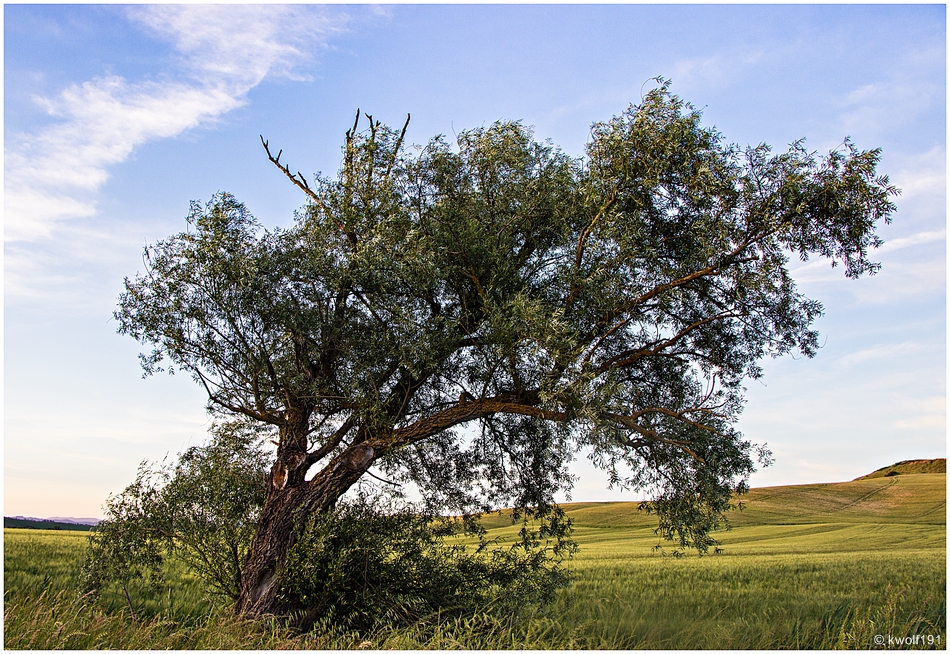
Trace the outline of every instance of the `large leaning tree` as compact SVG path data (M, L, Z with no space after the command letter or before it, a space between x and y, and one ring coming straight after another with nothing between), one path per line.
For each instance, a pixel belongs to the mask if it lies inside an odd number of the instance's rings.
M241 572L236 611L250 615L279 612L277 588L288 552L306 517L326 511L373 466L396 483L414 482L424 497L454 513L511 505L543 518L558 490L571 486L566 464L579 452L607 471L614 485L650 492L664 534L704 549L735 492L742 492L760 450L733 428L743 404L743 381L761 376L760 360L796 351L812 357L818 345L812 324L823 307L798 293L788 269L789 257L823 256L852 278L878 270L867 253L881 244L874 227L891 216L896 189L876 171L880 150L860 151L849 142L821 158L798 142L779 155L764 145L742 148L729 144L664 84L619 116L593 126L585 157L574 159L532 137L531 129L512 121L462 132L454 145L437 136L423 147L406 148L404 134L368 117L347 133L339 175L310 181L281 162L264 141L268 157L308 198L292 228L264 230L232 195L220 193L207 204L193 204L186 231L146 248L146 272L127 282L116 313L121 331L154 348L141 358L145 373L186 370L207 392L210 411L270 424L276 445L264 504Z

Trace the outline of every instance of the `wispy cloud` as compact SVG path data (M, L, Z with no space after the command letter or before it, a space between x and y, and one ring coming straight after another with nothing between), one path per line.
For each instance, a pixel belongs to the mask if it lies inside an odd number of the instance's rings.
M31 240L48 235L57 221L85 217L95 214L95 192L108 178L108 168L127 159L135 148L149 141L174 136L240 105L242 98L218 88L196 87L178 83L130 83L119 77L111 76L67 87L51 105L53 114L63 120L35 135L14 135L5 160L5 240Z
M673 64L670 76L677 88L721 88L733 82L747 71L748 67L759 63L762 58L762 53L757 50L738 52L721 52L709 56L685 58L677 61Z
M229 87L234 95L245 93L269 75L295 77L294 66L310 57L315 47L325 47L327 38L341 28L345 18L333 16L315 7L287 5L189 5L153 5L129 9L129 17L159 37L170 40L180 54L182 66L199 82Z
M60 221L95 215L96 192L109 177L109 168L128 159L135 149L147 142L173 137L191 128L208 123L245 103L247 93L268 76L295 77L295 67L312 57L316 48L326 47L328 36L341 29L346 18L314 7L296 6L159 5L130 8L128 18L157 38L171 42L177 56L177 67L161 72L160 80L129 81L113 74L66 86L56 97L37 99L57 121L48 127L32 134L9 134L5 155L5 207L4 236L6 241L33 241L48 236Z
M927 351L928 344L912 341L906 341L898 343L877 344L847 353L836 360L836 364L839 368L849 368L869 362L874 361L900 359Z
M896 128L912 123L923 113L939 109L944 100L946 91L944 82L945 49L941 47L923 48L909 52L890 66L888 72L875 81L852 89L837 100L840 111L841 127L845 134L861 134L868 138L878 138L893 133Z
M942 95L941 89L935 83L887 80L882 82L865 85L855 89L846 95L840 102L842 110L841 118L844 131L849 134L870 134L876 136L899 125L909 124L922 112L930 108Z
M913 246L930 243L946 241L946 229L927 231L921 232L904 237L894 239L885 242L878 251L882 252L891 252Z
M932 209L940 223L944 223L944 216L946 185L946 167L947 153L944 147L936 146L924 152L889 156L887 168L893 167L892 182L902 191L898 201L899 211L906 206L920 204Z
M946 396L935 394L931 396L917 397L910 399L904 399L903 404L907 414L913 417L899 419L894 422L894 427L899 430L911 431L946 430ZM939 388L934 390L939 392Z

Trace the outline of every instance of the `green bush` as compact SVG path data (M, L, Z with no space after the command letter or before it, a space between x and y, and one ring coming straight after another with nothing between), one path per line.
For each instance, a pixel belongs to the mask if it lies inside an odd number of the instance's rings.
M569 579L559 563L570 547L564 538L543 541L528 529L512 545L484 539L484 532L473 521L428 515L378 496L361 495L330 512L312 517L290 552L282 573L282 601L301 628L317 622L360 631L386 626L409 625L435 617L460 616L486 612L509 615L554 598L556 589L565 585Z

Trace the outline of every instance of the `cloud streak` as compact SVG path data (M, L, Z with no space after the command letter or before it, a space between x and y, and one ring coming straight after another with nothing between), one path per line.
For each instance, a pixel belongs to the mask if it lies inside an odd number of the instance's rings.
M295 67L313 57L315 49L326 47L329 36L343 28L345 17L331 15L312 7L289 6L158 5L130 8L127 17L157 38L172 43L178 65L161 80L129 81L113 74L66 87L57 97L37 99L57 121L37 133L9 135L5 156L5 241L35 241L49 236L58 222L96 215L96 191L109 179L109 168L125 161L136 149L147 142L174 137L187 130L208 123L244 104L248 92L269 76L295 77Z

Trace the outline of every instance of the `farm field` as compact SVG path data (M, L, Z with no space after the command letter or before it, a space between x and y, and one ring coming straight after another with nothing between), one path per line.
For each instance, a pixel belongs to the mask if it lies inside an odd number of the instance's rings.
M654 533L654 518L637 511L634 503L576 503L564 507L573 520L580 550L570 564L576 578L553 605L516 620L487 616L368 634L309 634L296 637L275 625L244 625L204 599L195 580L178 567L170 570L171 585L158 592L129 588L140 620L132 622L124 598L115 595L96 608L75 599L76 575L88 537L87 533L5 529L5 647L10 648L356 648L463 648L608 649L667 648L775 649L779 648L946 649L946 474L881 476L842 483L753 489L743 500L744 509L730 514L731 530L719 533L721 552L698 558L694 552L678 558ZM514 533L502 515L485 520L492 536Z

